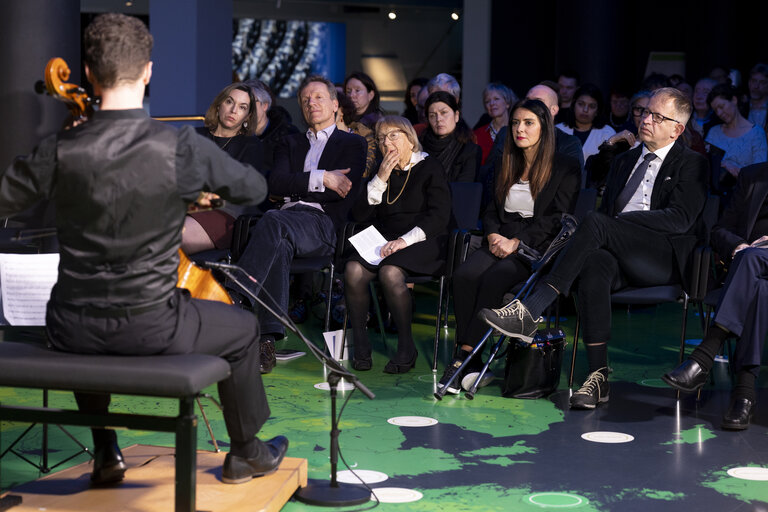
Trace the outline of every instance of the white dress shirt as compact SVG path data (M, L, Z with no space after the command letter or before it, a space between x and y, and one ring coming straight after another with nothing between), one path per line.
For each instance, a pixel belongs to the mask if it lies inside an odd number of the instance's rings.
M645 173L645 177L625 207L621 212L642 211L646 211L650 210L651 195L656 178L665 158L673 146L673 142L653 152L657 157L650 161ZM629 181L637 168L644 159L645 155L651 152L647 148L644 144L641 153L627 181Z

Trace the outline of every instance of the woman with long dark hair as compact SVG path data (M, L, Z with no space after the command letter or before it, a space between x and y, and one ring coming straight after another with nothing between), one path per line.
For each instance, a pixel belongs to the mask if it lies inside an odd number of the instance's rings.
M598 87L592 84L584 84L576 91L571 109L568 116L564 122L556 126L566 133L578 137L582 145L584 162L592 155L598 153L600 144L616 133L614 129L606 124L606 107L602 93Z
M426 85L429 80L424 77L417 77L410 81L406 89L404 98L405 108L402 116L407 119L414 125L420 123L417 104L418 95L422 88Z
M256 100L250 87L239 81L225 87L212 102L205 114L205 126L197 129L198 133L216 143L220 148L238 161L251 165L255 169L261 171L263 167L263 143L253 134L257 123ZM231 247L232 231L235 219L243 212L245 208L228 205L221 209L189 214L185 219L181 248L189 255L214 248L225 249Z
M425 103L425 111L427 116L428 124L421 136L420 140L425 152L439 160L445 170L447 182L474 182L482 157L482 152L479 146L473 142L473 133L461 117L458 102L453 95L444 91L436 91L429 95Z
M518 253L522 244L543 253L559 231L561 214L574 211L581 180L580 165L575 159L555 152L554 127L550 111L540 100L524 100L514 105L510 117L501 168L496 177L494 197L482 217L485 234L482 246L476 251L453 274L454 308L457 325L455 343L457 348L455 358L445 371L438 386L443 387L458 369L489 327L475 315L482 307L500 307L504 294L517 284L525 281L531 274L530 262ZM477 356L466 368L466 375L460 375L447 392L458 393L461 385L467 389L473 384L483 363ZM486 385L493 376L488 374L479 385Z
M377 121L383 116L383 112L380 106L380 95L377 87L372 78L366 74L361 72L354 72L345 79L343 86L343 91L355 105L355 118L345 120L348 122L359 122L372 129L374 128Z

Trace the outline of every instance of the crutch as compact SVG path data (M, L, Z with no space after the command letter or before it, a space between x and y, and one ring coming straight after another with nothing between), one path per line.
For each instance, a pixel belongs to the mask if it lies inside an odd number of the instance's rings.
M543 255L539 256L538 252L525 246L521 249L532 261L531 265L533 272L521 289L516 295L513 301L520 297L525 297L530 291L538 280L542 269L569 241L578 226L578 220L570 214L563 213L561 219L561 230L549 246ZM459 368L445 385L434 393L435 398L441 401L450 386L460 374L475 354L480 351L495 329L491 328L485 334ZM469 399L473 399L478 386L498 351L507 337L502 334L494 347L488 360L470 389L464 395Z

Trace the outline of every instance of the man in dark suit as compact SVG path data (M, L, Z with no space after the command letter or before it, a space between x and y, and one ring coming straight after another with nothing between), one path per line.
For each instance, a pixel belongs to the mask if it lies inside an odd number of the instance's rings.
M579 306L590 373L583 386L571 396L571 408L591 408L608 400L609 390L608 381L607 342L610 338L611 292L626 286L652 286L678 282L686 275L685 268L690 253L697 241L696 230L706 197L707 164L705 158L690 150L678 141L692 112L691 101L676 89L663 88L654 92L638 132L643 145L620 156L612 165L600 212L594 212L587 217L557 259L551 271L524 301L515 301L502 309L481 309L480 316L490 325L508 335L530 341L535 333L539 316L559 294L567 294L578 277Z
M272 297L276 306L282 311L287 310L290 266L294 257L316 257L331 254L335 248L337 230L343 223L359 189L366 159L367 143L362 137L336 129L335 114L338 109L336 90L332 82L321 76L309 76L300 86L298 98L304 116L309 128L307 132L287 136L276 151L274 167L269 177L269 194L285 197L285 204L279 209L268 211L251 230L249 240L238 264L256 279L260 285L251 285L253 293L259 293L261 298ZM285 336L282 324L267 311L260 309L259 314L261 329L262 374L271 371L275 364L274 341Z
M691 392L703 386L725 339L731 335L739 338L732 363L736 376L736 385L733 390L729 408L722 421L722 428L730 430L744 430L749 426L756 398L755 385L759 370L765 335L768 330L768 279L768 250L765 245L768 241L768 163L761 163L743 168L739 174L738 183L730 205L712 231L712 245L722 260L732 259L725 285L721 293L712 323L701 343L679 367L663 376L663 380L676 389Z

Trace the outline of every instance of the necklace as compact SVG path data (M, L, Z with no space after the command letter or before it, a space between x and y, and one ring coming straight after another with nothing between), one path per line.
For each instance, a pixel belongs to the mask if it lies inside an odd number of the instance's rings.
M390 192L391 187L387 186L387 204L390 205L394 204L400 197L402 194L407 184L410 175L411 169L412 167L407 170L406 178L400 191L394 200L390 201L389 197L390 197L389 191Z
M237 132L235 135L231 136L221 145L218 147L223 150L237 134ZM211 134L214 138L215 139L222 139L225 137L221 137L217 136L211 132ZM218 141L216 141L216 142L218 146Z

